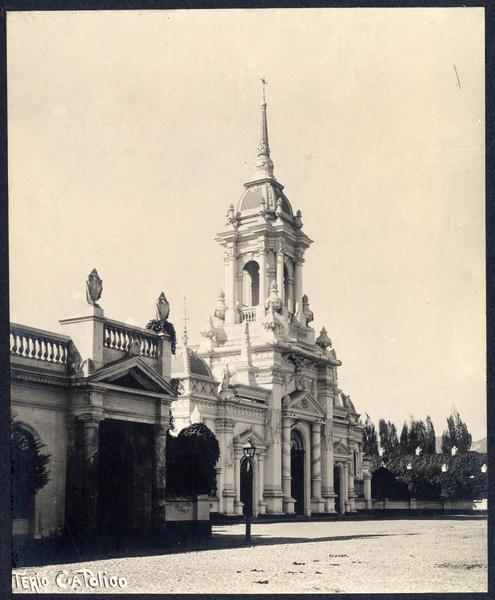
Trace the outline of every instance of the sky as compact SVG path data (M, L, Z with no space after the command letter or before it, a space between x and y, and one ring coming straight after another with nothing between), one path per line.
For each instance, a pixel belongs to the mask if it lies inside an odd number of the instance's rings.
M187 301L189 339L196 343L225 280L221 248L213 239L223 228L229 203L236 204L254 169L259 128L260 76L267 78L268 125L275 172L295 210L301 209L305 231L315 242L306 253L303 290L309 297L317 331L325 325L342 362L338 380L361 414L390 419L400 427L405 419L432 417L438 434L446 427L445 418L455 406L477 440L486 435L484 185L484 16L480 8L308 9L45 12L7 13L8 79L10 307L12 321L56 331L61 317L76 316L84 301L86 277L95 266L103 280L102 306L107 317L143 326L154 316L156 299L163 289L171 305L170 320L182 330L184 297Z

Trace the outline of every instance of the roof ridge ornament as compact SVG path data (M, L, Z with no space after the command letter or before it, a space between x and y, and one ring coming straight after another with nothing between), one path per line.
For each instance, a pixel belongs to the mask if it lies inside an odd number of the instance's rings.
M86 284L86 297L88 304L98 307L97 301L101 298L103 288L102 281L97 272L96 268L93 268L87 279Z

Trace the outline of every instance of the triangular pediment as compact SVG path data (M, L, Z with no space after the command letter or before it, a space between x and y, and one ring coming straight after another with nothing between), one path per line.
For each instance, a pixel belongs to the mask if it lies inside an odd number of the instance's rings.
M173 387L157 372L153 369L139 357L126 358L105 366L93 373L88 378L88 382L91 382L115 385L126 388L163 394L176 397L176 393Z
M333 446L334 454L337 454L347 456L351 454L347 447L340 441L334 441Z
M308 391L296 390L284 398L283 403L283 410L286 411L296 413L302 416L305 416L319 418L324 418L326 415L323 409L310 393Z
M258 449L262 449L266 450L266 443L262 436L257 432L251 428L249 428L243 432L235 437L233 441L235 446L243 446L251 442L254 447Z

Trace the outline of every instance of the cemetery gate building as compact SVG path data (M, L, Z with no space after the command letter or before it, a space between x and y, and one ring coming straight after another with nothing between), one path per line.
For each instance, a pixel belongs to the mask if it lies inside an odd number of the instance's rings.
M165 525L177 507L166 501L166 431L173 426L172 435L194 422L204 422L218 438L221 453L217 466L216 488L207 501L212 514L241 515L245 510L255 515L346 513L371 508L371 477L362 446L362 425L351 399L338 387L337 370L341 364L324 327L316 337L308 296L304 294L303 278L305 255L312 242L303 229L301 212L294 211L281 183L275 178L268 138L266 102L261 103L261 128L255 173L245 185L237 205L228 207L226 224L215 240L224 248L225 284L200 334L200 344L191 347L185 330L175 352L169 335L109 319L98 303L103 288L96 270L90 274L87 284L87 302L73 317L61 320L61 334L12 323L10 339L13 416L28 438L45 445L42 451L50 455L48 484L19 506L13 522L14 533L41 537L54 534L78 518L78 506L85 506L85 530L95 531L109 524L115 527ZM167 325L169 306L163 293L157 304L157 321ZM127 481L127 499L116 500L116 487ZM246 444L255 448L253 459L243 456ZM115 462L116 446L126 461Z

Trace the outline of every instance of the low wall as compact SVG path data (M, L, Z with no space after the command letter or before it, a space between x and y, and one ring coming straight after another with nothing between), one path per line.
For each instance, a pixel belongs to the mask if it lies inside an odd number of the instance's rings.
M372 510L464 510L475 510L475 501L439 501L417 500L413 498L409 501L405 500L391 500L387 499L379 500L372 500Z
M166 516L166 528L169 534L173 534L178 538L183 539L203 537L211 537L210 506L210 498L206 495L199 495L197 499L189 498L181 498L167 499L165 512Z

